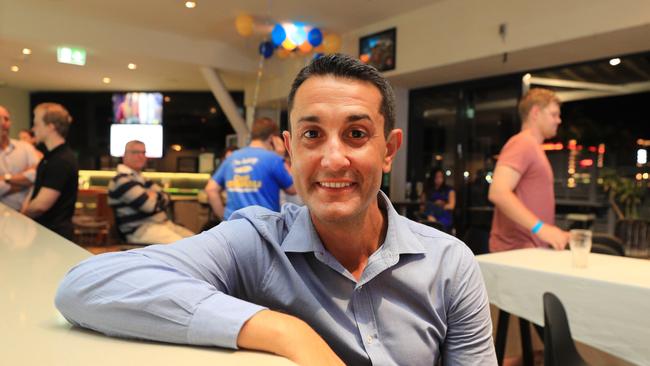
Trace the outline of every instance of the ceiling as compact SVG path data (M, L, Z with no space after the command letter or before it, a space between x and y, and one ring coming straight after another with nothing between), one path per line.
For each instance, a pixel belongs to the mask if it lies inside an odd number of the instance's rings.
M200 66L207 65L218 69L227 87L233 89L243 89L243 85L255 75L258 61L257 46L272 24L279 21L300 21L317 26L327 32L343 33L430 4L431 0L394 1L390 0L305 0L301 1L221 0L197 0L197 8L187 9L181 0L140 0L136 1L116 0L107 1L89 0L0 0L0 86L36 90L207 90L207 85L200 72ZM56 47L63 45L86 48L88 61L84 67L56 63ZM255 34L248 38L237 35L234 25L235 18L242 13L253 15L256 25ZM32 49L32 55L24 56L21 52L24 47ZM129 62L137 63L137 69L132 71L126 67ZM101 83L104 77L110 77L111 84ZM17 72L9 71L14 64L21 69Z

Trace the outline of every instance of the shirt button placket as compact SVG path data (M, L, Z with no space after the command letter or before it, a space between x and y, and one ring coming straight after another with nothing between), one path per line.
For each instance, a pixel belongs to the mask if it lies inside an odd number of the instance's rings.
M368 297L368 292L364 290L364 285L359 285L356 289L353 297L354 311L363 345L370 358L374 364L377 360L375 360L376 352L375 326L372 322L373 318L371 314L370 300Z

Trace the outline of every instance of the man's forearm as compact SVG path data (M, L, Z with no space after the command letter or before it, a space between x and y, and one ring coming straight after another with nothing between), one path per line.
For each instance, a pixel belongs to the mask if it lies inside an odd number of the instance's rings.
M15 187L19 190L32 186L33 182L23 173L17 173L19 174L12 175L11 179L7 182L13 187Z
M301 365L342 365L343 363L319 334L303 321L293 316L270 310L262 310L251 317L241 329L237 341L238 347L269 352L283 356Z
M223 219L224 213L224 206L222 201L218 192L209 192L207 193L208 197L208 200L213 211L213 212L218 218Z
M494 195L490 195L490 199L495 205L500 210L510 219L521 226L529 230L536 224L539 219L536 215L531 212L512 191L502 191Z
M22 213L27 216L31 218L37 218L43 214L49 208L46 208L41 205L37 202L33 202L36 200L33 200L29 202L29 203L24 209Z

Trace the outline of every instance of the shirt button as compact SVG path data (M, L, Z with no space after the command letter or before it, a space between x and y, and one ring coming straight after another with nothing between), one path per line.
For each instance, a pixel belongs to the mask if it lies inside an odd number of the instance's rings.
M370 334L367 338L367 342L368 344L372 344L373 340L373 338Z

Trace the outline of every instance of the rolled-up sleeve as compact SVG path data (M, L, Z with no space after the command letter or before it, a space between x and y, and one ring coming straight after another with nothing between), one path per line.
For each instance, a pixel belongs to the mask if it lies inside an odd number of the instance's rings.
M152 246L142 249L118 253L111 253L95 256L77 265L64 278L56 295L55 304L64 317L74 324L114 336L145 339L174 343L216 346L235 348L240 329L248 319L264 307L233 297L240 282L238 264L226 238L215 229L166 246Z

